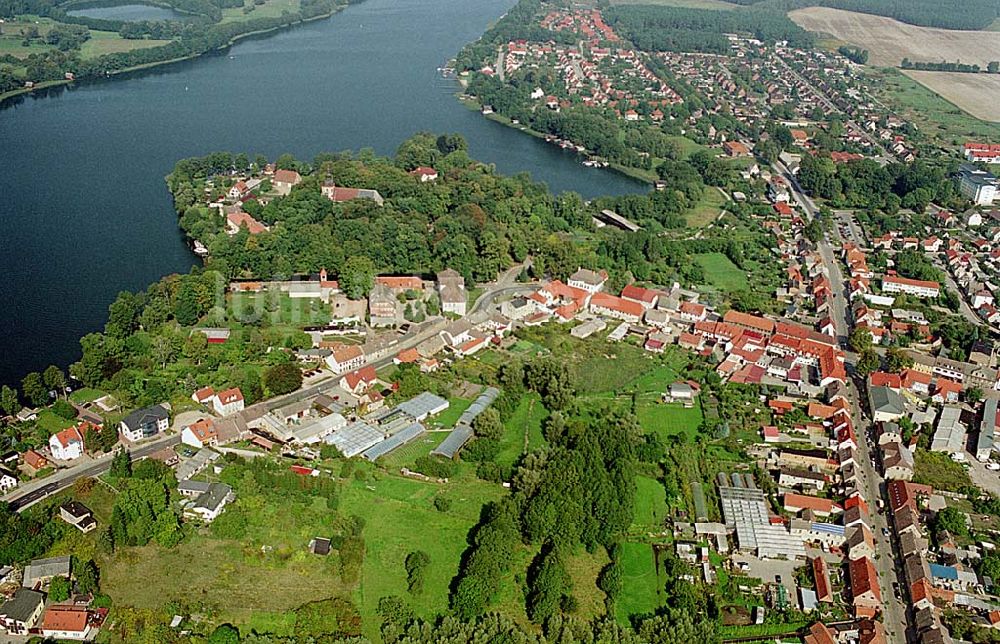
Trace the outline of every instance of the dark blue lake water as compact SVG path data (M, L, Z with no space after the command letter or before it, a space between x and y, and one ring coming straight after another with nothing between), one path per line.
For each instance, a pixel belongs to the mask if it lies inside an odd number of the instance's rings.
M645 190L645 186L613 172L584 168L573 154L486 119L457 101L455 82L443 79L436 70L514 4L512 0L367 0L330 18L235 46L229 52L169 66L129 78L85 84L20 101L0 113L0 148L4 165L0 180L0 264L4 279L0 288L1 382L16 382L27 372L55 363L64 366L79 358L78 337L103 327L108 306L119 291L141 289L168 273L186 271L197 261L184 243L163 178L178 159L224 149L276 157L285 151L307 159L319 152L369 147L381 154L392 154L400 142L417 131L459 132L468 139L471 154L507 173L527 171L556 191L575 190L586 197Z

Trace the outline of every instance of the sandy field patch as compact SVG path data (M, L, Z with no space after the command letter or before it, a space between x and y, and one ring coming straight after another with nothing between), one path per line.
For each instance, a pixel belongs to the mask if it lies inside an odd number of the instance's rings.
M947 72L935 72L908 70L903 73L940 95L975 117L992 122L1000 122L1000 74L974 74Z
M869 50L871 65L898 67L904 57L917 61L934 62L959 60L968 64L979 64L984 69L989 61L1000 60L1000 32L990 31L961 31L913 26L889 18L822 7L812 7L793 11L788 14L791 19L806 30L830 35L837 39Z

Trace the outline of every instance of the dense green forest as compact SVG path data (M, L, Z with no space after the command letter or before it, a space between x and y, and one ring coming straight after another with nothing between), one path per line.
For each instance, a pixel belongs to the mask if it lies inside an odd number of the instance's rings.
M0 0L0 17L8 18L25 13L49 17L60 22L78 24L95 29L117 31L125 38L169 38L174 40L165 45L103 55L92 59L81 59L78 49L31 54L24 60L8 55L0 57L0 94L20 88L26 80L37 82L61 80L68 71L78 79L96 78L135 67L194 56L227 46L242 35L279 28L331 13L348 2L341 0L301 0L299 12L284 12L281 16L253 18L252 8L245 19L222 23L222 9L233 6L234 0L170 0L166 4L179 11L192 14L193 19L185 21L146 21L132 23L67 16L65 12L66 3L57 3L50 0ZM15 72L20 67L24 67L23 75Z
M797 47L810 47L814 36L792 22L783 12L752 8L722 11L651 5L623 5L613 7L605 12L606 21L621 35L632 41L638 48L649 51L706 51L712 53L725 53L729 48L724 33L748 33L765 42L784 40Z
M251 237L245 230L231 237L222 231L223 221L200 202L204 180L217 174L244 171L262 161L225 153L181 161L168 179L183 230L206 244L212 255L207 267L229 277L266 277L327 270L337 276L350 257L365 256L379 272L429 274L449 265L476 283L491 279L501 270L531 254L537 274L563 278L582 265L602 266L615 275L654 275L665 284L690 269L685 258L687 242L671 241L656 234L661 230L684 227L683 214L695 204L705 189L703 176L713 177L722 161L699 158L665 164L660 173L669 181L670 189L643 194L597 199L588 207L576 193L553 195L525 175L504 177L469 158L462 137L436 137L422 133L401 144L394 160L367 155L320 155L308 164L286 156L278 160L279 166L294 167L306 177L287 197L271 200L267 207L251 202L243 207L252 215L271 226L271 231ZM320 184L328 178L339 185L377 189L387 201L381 207L366 199L336 204L320 195ZM638 235L614 230L594 230L590 219L597 208L616 208L645 227ZM435 167L445 179L422 184L407 172L420 165ZM566 244L564 236L592 236L595 245ZM604 249L630 247L620 258ZM226 188L222 179L214 185L218 193Z

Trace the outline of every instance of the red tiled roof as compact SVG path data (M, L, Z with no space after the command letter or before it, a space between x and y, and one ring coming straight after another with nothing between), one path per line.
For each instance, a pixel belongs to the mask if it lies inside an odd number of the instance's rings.
M881 594L878 582L877 572L873 563L869 557L862 557L850 562L849 567L849 575L851 590L856 602L859 596L870 592L878 603L881 601Z
M742 327L746 327L758 330L768 334L774 333L775 327L775 323L768 319L733 310L725 312L722 320L727 323Z
M348 373L344 377L346 380L349 390L354 391L359 384L363 383L367 385L375 381L377 377L375 369L373 365L366 365L366 366Z
M657 299L657 292L648 289L630 284L624 287L621 293L621 298L643 302L651 304Z
M642 305L636 302L632 302L616 296L607 293L599 292L593 295L590 301L591 306L597 308L602 308L641 318L644 312Z
M790 493L786 493L783 497L783 506L787 508L796 509L810 509L817 512L828 513L833 513L841 510L840 506L832 501L824 498Z
M41 625L42 630L82 633L87 627L88 614L86 609L67 605L53 605L46 610Z

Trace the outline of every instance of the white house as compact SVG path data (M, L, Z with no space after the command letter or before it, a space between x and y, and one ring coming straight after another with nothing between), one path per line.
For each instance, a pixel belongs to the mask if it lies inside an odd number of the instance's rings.
M217 393L212 402L215 412L221 416L227 416L244 410L244 398L240 388L232 388Z
M184 426L182 430L181 437L182 443L198 448L208 447L218 445L218 433L211 419L203 418L191 424Z
M200 519L206 523L210 523L221 514L225 506L236 498L231 486L221 483L211 483L209 487L184 509L184 514L189 518Z
M605 271L596 272L589 269L581 268L570 276L567 282L568 286L580 289L592 294L596 293L602 289L608 277Z
M42 616L41 630L44 637L61 640L75 640L84 641L90 639L93 634L88 612L86 608L72 605L57 604L49 607Z
M75 426L66 429L51 436L49 440L49 445L53 458L60 460L73 460L81 457L84 452L84 437L80 430Z
M15 476L6 470L0 470L0 494L8 492L13 489L19 484Z
M438 293L441 304L441 310L446 313L462 316L466 315L468 297L463 276L456 271L450 268L442 271L437 274Z
M326 358L326 362L330 369L336 374L340 374L360 368L365 363L365 355L360 346L352 345L335 350L331 355Z

